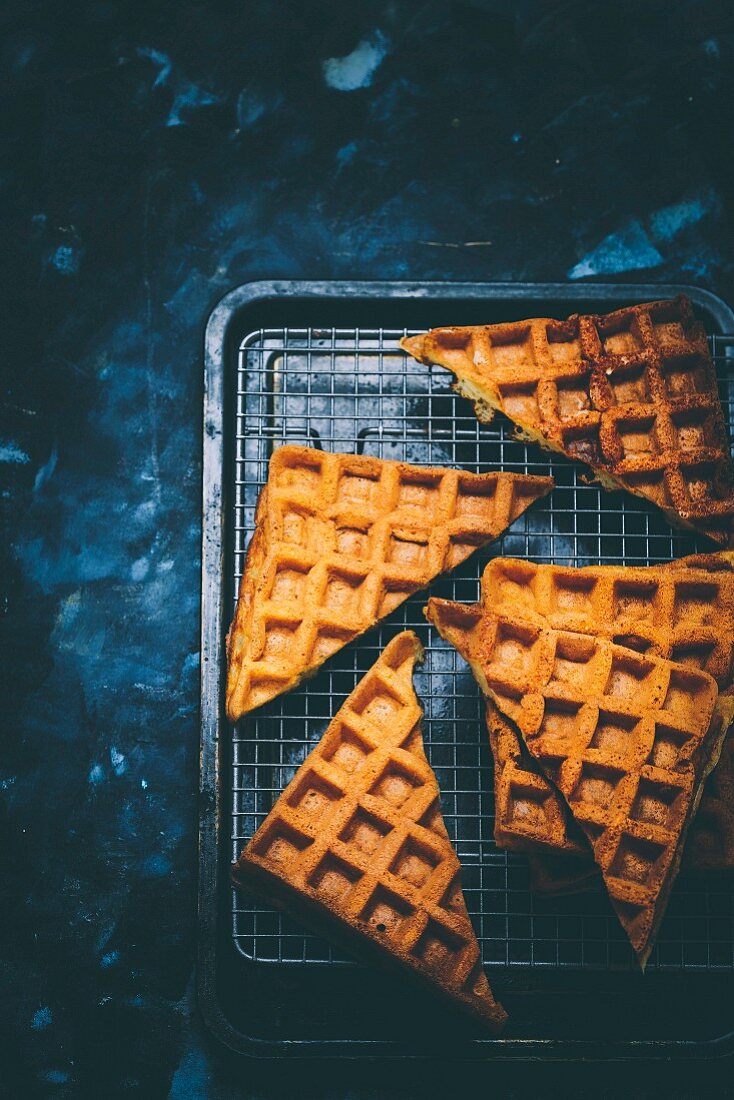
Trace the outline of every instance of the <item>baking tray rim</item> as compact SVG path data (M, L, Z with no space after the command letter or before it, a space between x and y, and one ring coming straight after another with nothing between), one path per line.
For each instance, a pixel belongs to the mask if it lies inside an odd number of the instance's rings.
M315 300L402 298L564 300L608 301L612 297L634 301L648 301L683 293L709 313L724 335L734 333L734 312L719 296L708 290L684 284L616 283L538 283L437 281L283 280L250 281L229 291L210 312L204 334L204 388L203 411L200 712L199 859L197 930L197 993L200 1012L208 1029L231 1050L257 1058L380 1060L403 1058L422 1061L437 1060L434 1052L388 1040L265 1039L235 1029L220 1005L216 983L218 910L220 894L220 831L222 802L219 745L222 711L223 607L224 515L223 499L225 350L230 329L244 307L279 298ZM472 1039L441 1054L440 1061L519 1060L590 1061L631 1061L639 1059L712 1058L734 1054L734 1031L705 1040L590 1040L498 1038Z

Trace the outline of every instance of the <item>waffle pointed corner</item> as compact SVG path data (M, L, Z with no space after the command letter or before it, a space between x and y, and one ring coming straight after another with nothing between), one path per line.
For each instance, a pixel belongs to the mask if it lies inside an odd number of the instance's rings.
M234 884L300 916L306 923L351 947L356 955L397 968L438 993L494 1033L502 1029L507 1015L491 994L463 896L459 863L442 819L437 781L424 753L421 729L422 711L412 684L413 667L423 653L414 633L406 631L392 640L346 701L233 867Z
M294 687L337 651L396 609L407 597L462 562L479 547L495 540L533 503L552 489L553 479L500 472L477 474L453 469L422 467L362 456L329 453L296 446L282 446L272 455L267 483L258 500L255 531L249 547L235 617L228 638L227 716L233 721Z
M677 526L694 527L721 545L729 545L734 511L734 473L716 378L703 327L695 320L689 299L679 298L633 306L605 315L572 316L563 322L544 317L497 325L436 329L401 341L401 346L421 363L441 365L456 375L456 390L474 402L478 419L489 420L497 409L514 421L522 438L584 462L592 468L606 489L623 488L656 504Z
M607 640L530 624L527 620L503 615L487 617L478 659L489 696L520 731L528 751L564 797L573 818L589 841L613 906L644 969L679 866L686 832L698 805L706 775L718 757L724 732L712 719L718 695L717 683L705 672L618 646Z
M734 647L734 571L731 551L709 554L699 554L660 566L637 567L601 565L578 569L496 557L487 567L482 578L482 600L487 608L517 612L537 623L604 637L710 673L723 691L716 704L716 717L726 730L732 723L731 689ZM516 761L523 758L516 730L495 712L494 721L503 727L502 737L490 737L495 756L496 844L529 850L545 849L573 855L579 850L569 821L566 831L554 826L563 800L540 772L531 782L524 772L534 770L534 761L522 760L521 774L516 774ZM705 784L700 809L691 826L682 865L690 870L726 870L734 867L734 761L734 737L726 738L720 761ZM521 791L532 784L537 788L533 805L526 804Z
M482 580L482 604L465 606L444 600L430 599L425 615L471 664L471 650L481 638L483 609L518 614L530 621L584 634L600 635L641 652L650 652L694 668L702 668L715 678L722 692L717 702L717 719L727 729L732 723L731 679L734 648L734 560L730 551L681 558L664 566L642 567L593 566L579 569L497 557L487 565ZM591 854L558 792L523 748L517 729L489 703L487 709L487 722L494 759L495 837L498 846L538 853L535 863L549 855L558 856L542 877L544 891L549 892L560 871L564 892L570 892L573 878L587 884L591 876ZM734 867L734 735L726 738L720 760L706 782L700 808L690 828L683 859L685 870L728 870ZM564 854L574 857L566 869L561 866Z
M494 763L495 841L499 847L512 850L535 851L558 856L571 855L581 862L588 860L590 853L585 839L573 822L558 791L544 776L537 763L527 751L518 732L491 700L486 698L486 722ZM466 605L443 599L431 598L425 609L426 618L472 667L475 676L482 685L481 667L473 655L481 640L483 615L482 604Z

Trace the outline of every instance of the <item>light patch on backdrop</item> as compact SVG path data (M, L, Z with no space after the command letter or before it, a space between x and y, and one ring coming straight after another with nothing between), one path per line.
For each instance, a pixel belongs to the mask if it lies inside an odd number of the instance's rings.
M43 1030L52 1024L53 1018L51 1009L47 1006L43 1006L36 1011L33 1015L31 1025L32 1029L36 1031Z
M0 442L0 462L11 464L25 465L29 463L30 459L29 455L13 442L8 440L7 442Z
M326 59L323 63L323 71L326 84L334 90L346 92L368 87L372 82L375 73L388 53L388 42L385 36L378 30L368 37L360 41L353 51L343 57Z
M663 262L663 257L654 245L638 220L633 220L619 231L604 238L599 245L566 273L570 279L579 279L589 276L610 274L656 267Z
M698 223L716 206L716 198L713 193L709 193L704 196L684 201L664 207L652 213L649 220L651 234L655 240L664 241L670 241L681 231Z
M110 761L116 776L121 777L127 769L127 764L125 756L123 753L119 752L115 746L110 746Z
M62 275L69 276L76 274L79 269L80 261L79 252L71 245L65 244L57 247L51 257L50 261L53 267Z

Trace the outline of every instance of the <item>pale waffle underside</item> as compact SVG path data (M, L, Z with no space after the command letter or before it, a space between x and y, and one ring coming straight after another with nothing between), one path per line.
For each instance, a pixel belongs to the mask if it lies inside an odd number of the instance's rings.
M658 505L675 525L695 527L723 546L728 544L734 505L734 474L716 379L703 327L694 319L689 300L681 298L631 307L606 315L574 316L563 322L545 318L495 325L437 329L402 341L403 348L421 362L443 366L456 375L458 391L474 402L479 420L489 420L497 409L514 421L522 437L589 464L607 489L623 488Z
M601 639L531 625L526 621L504 615L483 620L484 632L480 652L473 654L473 667L486 693L519 728L526 746L548 778L562 793L574 819L589 841L613 905L642 966L646 964L678 867L686 830L696 808L706 771L720 746L709 732L718 693L715 682L708 674L649 655L640 655Z
M477 474L451 469L414 466L370 457L329 453L296 446L280 447L271 458L267 484L258 501L255 531L248 550L235 619L228 638L227 712L232 721L295 686L343 646L387 616L410 595L459 564L478 548L498 538L527 507L550 490L553 479L500 472Z
M494 999L482 968L478 943L468 915L462 891L459 862L444 825L437 781L424 753L421 730L422 711L412 684L413 667L422 652L416 635L406 631L392 640L351 694L234 865L234 883L300 915L304 921L348 944L364 958L394 964L445 996L494 1032L501 1028L507 1015Z

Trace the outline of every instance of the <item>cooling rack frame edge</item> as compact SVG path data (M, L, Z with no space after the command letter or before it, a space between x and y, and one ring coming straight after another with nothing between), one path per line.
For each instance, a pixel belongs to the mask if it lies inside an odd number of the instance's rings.
M342 281L264 280L240 285L225 295L212 311L206 324L204 345L202 508L199 839L197 946L197 991L199 1008L208 1029L229 1049L250 1057L270 1059L334 1059L379 1061L401 1058L428 1061L437 1057L430 1047L409 1047L398 1041L340 1039L327 1041L319 1039L289 1040L264 1038L243 1032L233 1025L221 1003L217 978L223 881L227 874L222 857L222 808L220 734L223 724L224 625L228 617L223 570L225 510L225 358L236 320L247 307L280 299L365 301L405 298L483 300L558 300L608 303L610 299L644 301L686 293L726 335L734 332L734 311L713 292L683 284L454 282L434 281ZM467 1040L442 1051L441 1060L631 1061L641 1059L693 1059L723 1057L734 1053L734 1030L711 1039L616 1041L503 1038Z

